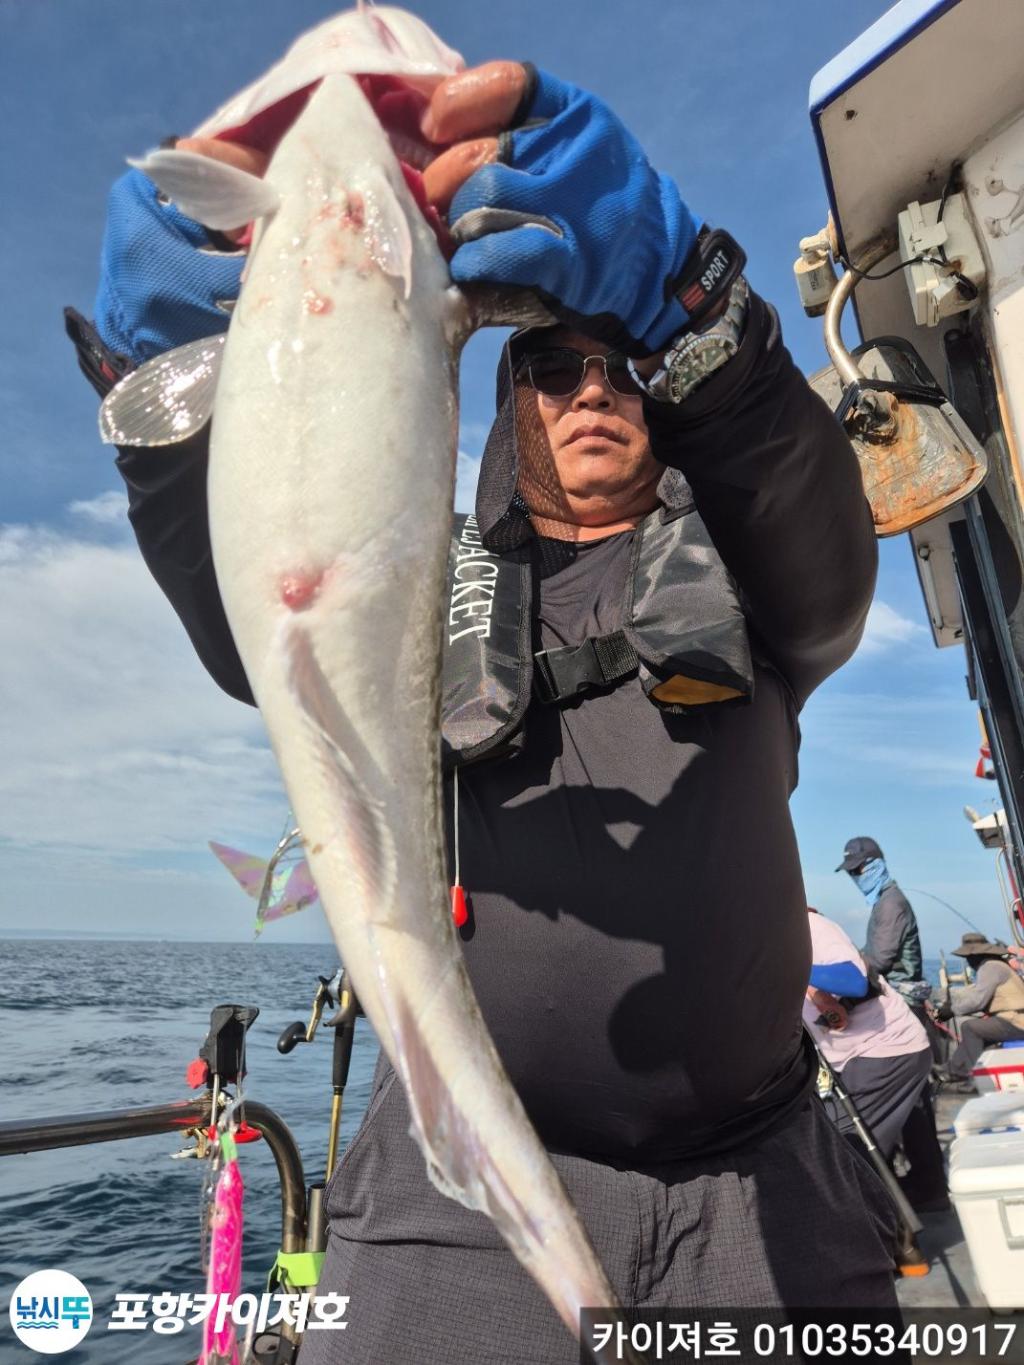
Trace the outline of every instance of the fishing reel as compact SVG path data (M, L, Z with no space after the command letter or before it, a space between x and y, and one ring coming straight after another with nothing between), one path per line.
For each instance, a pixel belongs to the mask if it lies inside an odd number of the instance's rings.
M345 975L344 968L339 968L332 977L317 976L318 984L308 1021L304 1025L300 1020L289 1024L280 1035L277 1042L277 1049L283 1056L291 1053L298 1044L312 1042L319 1027L335 1027L337 1020L337 1015L324 1022L323 1015L325 1008L339 1006Z
M346 970L340 967L331 978L319 976L308 1022L294 1021L283 1030L277 1041L278 1052L287 1056L301 1043L311 1043L320 1028L333 1030L332 1105L326 1172L326 1179L330 1178L336 1163L342 1101L350 1067L356 1020L363 1012L349 982ZM323 1013L329 1008L336 1012L325 1018Z

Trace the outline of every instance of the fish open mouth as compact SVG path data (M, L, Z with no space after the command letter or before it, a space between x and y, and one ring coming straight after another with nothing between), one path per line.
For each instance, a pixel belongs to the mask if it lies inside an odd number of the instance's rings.
M447 226L437 209L428 201L422 173L445 150L445 146L428 142L421 133L420 122L429 102L429 91L440 79L410 79L388 74L366 74L353 76L366 97L391 145L411 194L432 231L446 260L451 258L455 248ZM297 90L258 112L243 123L218 131L217 138L257 149L270 157L302 112L320 81Z

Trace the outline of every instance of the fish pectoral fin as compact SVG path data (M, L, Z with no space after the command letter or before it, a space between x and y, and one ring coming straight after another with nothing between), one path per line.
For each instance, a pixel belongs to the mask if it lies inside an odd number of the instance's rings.
M364 239L370 257L384 273L401 281L405 299L409 298L412 282L412 236L405 208L385 173L377 166L365 169L357 178L352 188L362 195L365 209Z
M392 902L397 881L397 856L393 837L387 823L383 794L384 782L380 770L350 721L317 660L309 631L296 621L288 621L285 628L285 647L288 688L305 721L312 759L334 800L339 826L328 839L347 854L347 866L364 901L384 909Z
M172 149L154 149L140 159L128 158L128 164L146 174L181 211L206 227L221 231L239 228L250 222L275 212L280 201L277 193L265 180L239 168L197 153Z
M120 381L105 398L99 411L99 432L104 443L119 446L150 447L176 444L193 436L210 421L221 366L225 336L221 335L190 343L150 360Z

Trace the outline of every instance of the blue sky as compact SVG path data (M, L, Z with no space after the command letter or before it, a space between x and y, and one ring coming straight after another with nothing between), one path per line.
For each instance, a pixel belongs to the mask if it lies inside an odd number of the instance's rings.
M93 392L79 376L60 321L63 304L91 312L106 190L129 155L139 154L169 132L185 133L275 60L296 34L334 11L330 0L247 1L7 0L0 8L0 184L3 329L0 338L0 697L0 846L3 856L0 928L76 928L231 938L249 934L250 907L204 847L208 837L270 852L286 809L257 715L222 696L206 676L135 552L111 455L97 440ZM423 0L417 12L471 63L502 56L527 58L606 97L700 215L729 228L748 250L750 280L779 307L788 344L805 371L825 363L819 325L800 312L790 274L798 240L824 223L826 202L805 107L812 74L888 8L878 0L823 5L809 0L633 0L525 0L505 8L466 0ZM869 832L881 842L900 882L949 901L986 931L1006 933L991 854L984 853L960 812L965 802L989 810L995 791L972 777L978 742L977 716L965 693L963 652L933 649L906 540L883 542L878 595L864 646L846 669L822 688L803 714L802 782L793 806L810 900L859 935L866 913L850 880L832 873L848 836ZM463 364L462 487L466 496L490 417L496 333L473 339ZM928 955L956 944L963 924L923 894L915 902ZM324 926L307 914L267 931L282 939L322 937Z

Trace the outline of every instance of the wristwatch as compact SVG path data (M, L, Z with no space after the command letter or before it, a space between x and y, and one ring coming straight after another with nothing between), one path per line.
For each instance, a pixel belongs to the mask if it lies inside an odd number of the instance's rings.
M748 311L749 291L745 278L740 274L732 284L726 309L713 323L699 331L687 331L675 340L665 353L661 367L648 380L638 373L632 361L628 362L630 373L637 384L651 399L679 404L737 353L742 339Z

